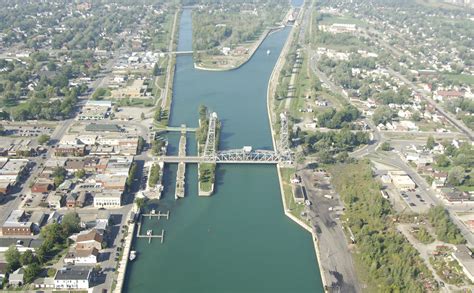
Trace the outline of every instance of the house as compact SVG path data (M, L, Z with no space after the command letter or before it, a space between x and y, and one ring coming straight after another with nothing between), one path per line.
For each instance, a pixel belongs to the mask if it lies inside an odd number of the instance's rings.
M96 264L98 261L99 250L94 247L90 248L82 249L74 249L68 253L64 259L65 264Z
M90 230L90 231L77 235L76 242L76 249L79 250L95 248L98 250L102 249L103 236L95 229Z
M9 275L9 285L12 286L20 286L23 284L24 276L24 269L22 268L20 268L18 269Z
M432 185L434 188L438 187L442 187L445 186L446 181L448 176L447 172L437 172L433 174L433 180L434 178Z
M54 288L59 289L88 289L90 285L89 283L91 278L92 269L87 267L81 266L70 266L68 267L63 267L57 271L54 277Z
M472 200L471 197L468 192L463 192L457 189L453 188L441 188L440 191L449 202L459 202L470 201Z

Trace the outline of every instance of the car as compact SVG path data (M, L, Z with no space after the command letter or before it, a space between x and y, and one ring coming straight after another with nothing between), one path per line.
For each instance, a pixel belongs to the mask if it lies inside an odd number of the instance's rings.
M412 207L416 206L416 204L412 202L411 202L408 204Z
M420 202L424 203L426 201L424 199L420 199Z
M415 196L420 199L421 197L421 195L420 194L416 194Z

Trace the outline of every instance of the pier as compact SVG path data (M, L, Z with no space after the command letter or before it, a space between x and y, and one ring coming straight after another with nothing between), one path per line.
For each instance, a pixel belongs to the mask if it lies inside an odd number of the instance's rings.
M141 238L148 238L148 242L151 243L153 237L154 238L159 238L161 243L165 242L164 241L164 236L165 232L163 228L161 231L161 234L153 234L153 230L149 229L145 234L141 234L141 230L142 222L143 217L149 217L150 220L153 217L157 217L159 221L162 217L167 219L168 221L170 212L168 211L165 213L160 212L160 210L157 214L153 209L150 214L141 214L137 225L137 229L136 236L138 239Z
M183 198L185 194L185 172L186 166L185 162L179 162L178 166L176 183L175 196L176 199L181 198ZM178 157L186 157L186 130L184 127L182 131L181 130L181 135L179 145Z

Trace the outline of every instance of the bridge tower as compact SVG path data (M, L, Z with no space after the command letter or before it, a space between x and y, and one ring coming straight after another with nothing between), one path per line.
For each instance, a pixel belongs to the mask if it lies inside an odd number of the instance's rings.
M288 118L286 114L287 113L280 113L280 120L281 126L279 140L277 150L278 156L279 154L279 159L280 163L287 165L289 165L293 164L293 156L290 148L289 137L289 133Z
M207 137L203 154L203 157L210 160L215 161L216 159L216 134L217 114L216 112L212 112L209 119L209 125L208 130Z

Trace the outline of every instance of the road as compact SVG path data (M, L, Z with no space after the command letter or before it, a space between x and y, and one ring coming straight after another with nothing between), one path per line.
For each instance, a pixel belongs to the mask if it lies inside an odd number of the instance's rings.
M307 210L313 228L317 232L318 244L321 254L320 264L323 268L323 272L332 292L361 292L355 271L351 253L349 249L349 243L344 234L341 222L338 218L337 212L329 211L329 207L340 206L338 196L326 187L327 190L314 187L312 183L317 182L324 185L329 184L329 181L323 183L314 179L312 170L303 170L300 174L307 192L308 199L313 203ZM334 199L326 199L323 195L328 193L333 194Z
M162 93L162 97L161 101L162 101L161 107L162 109L166 109L168 101L168 93L170 89L172 86L172 80L174 77L171 73L174 66L173 62L172 61L174 57L175 59L175 55L169 55L170 60L169 58L167 69L166 78L166 82L164 87L164 91L160 92ZM172 29L170 42L168 47L168 51L173 52L174 40L176 34L176 30L179 13L179 11L176 11L174 18L173 26Z

